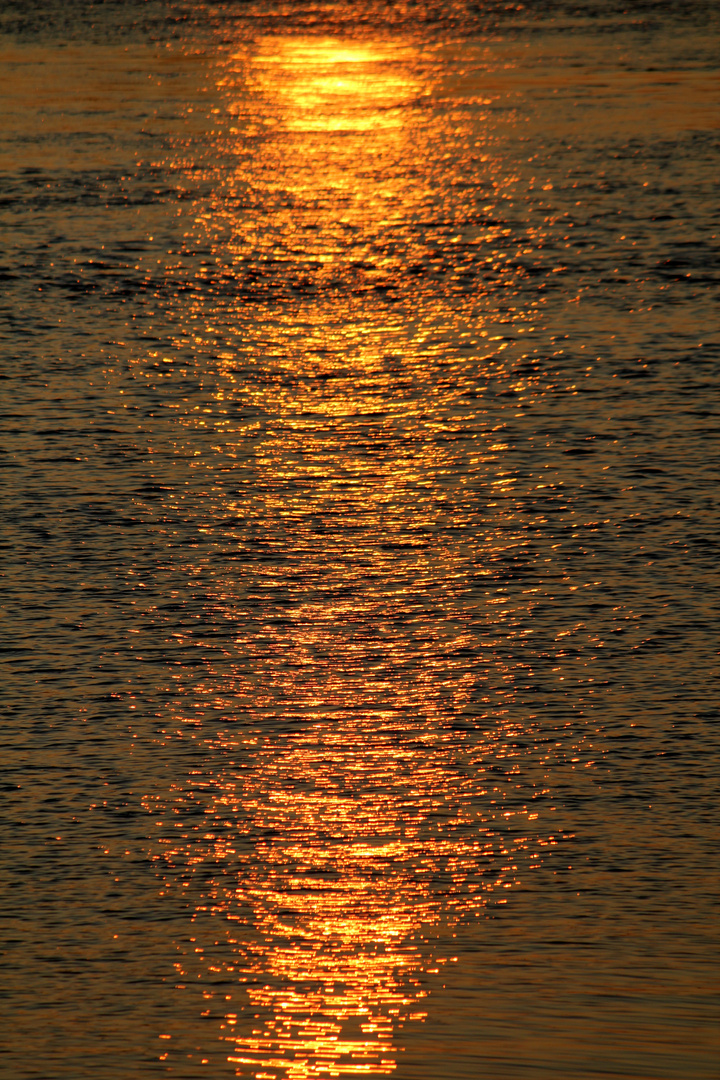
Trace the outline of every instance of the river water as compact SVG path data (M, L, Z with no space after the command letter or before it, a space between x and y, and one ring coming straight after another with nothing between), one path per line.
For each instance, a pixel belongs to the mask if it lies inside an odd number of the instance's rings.
M391 1076L404 1080L691 1080L718 1077L717 823L718 391L718 152L720 15L714 3L404 3L268 0L25 4L0 2L0 185L6 667L3 732L4 1076L17 1080L243 1077L270 1080Z

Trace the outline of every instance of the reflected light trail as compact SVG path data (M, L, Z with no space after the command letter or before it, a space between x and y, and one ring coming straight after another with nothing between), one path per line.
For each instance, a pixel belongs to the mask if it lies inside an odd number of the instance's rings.
M215 210L195 220L197 242L210 244L216 258L216 308L198 303L192 312L200 339L227 325L212 374L217 418L247 409L268 420L237 432L223 420L224 449L237 492L215 508L218 518L243 523L242 573L215 576L207 596L212 624L235 626L233 674L211 706L227 715L229 733L211 743L225 765L173 792L175 808L202 800L205 831L166 844L167 889L178 865L192 866L206 884L197 907L198 935L208 919L220 941L190 949L178 965L179 985L222 983L204 994L231 1063L258 1080L387 1075L395 1069L405 1029L425 1018L425 1000L453 958L434 948L440 932L451 941L458 921L481 914L490 897L500 904L537 848L530 804L534 787L517 775L516 729L510 721L491 737L459 719L489 701L483 685L490 669L507 703L521 671L479 656L472 587L470 462L494 461L499 444L490 425L479 447L474 402L466 393L489 317L468 309L463 288L414 275L418 290L409 306L391 303L409 263L425 258L443 229L446 243L460 242L458 206L434 206L438 131L423 114L423 64L409 44L267 37L229 58L221 78L232 123L221 148L234 163ZM484 221L465 228L467 244L494 243L498 232ZM501 464L487 489L514 483ZM498 628L509 612L488 607L488 625ZM500 777L489 774L489 759L506 758ZM201 685L187 691L201 707L207 688ZM444 183L461 205L465 185ZM499 557L494 537L482 558ZM448 337L466 346L449 353ZM176 723L193 722L180 710Z

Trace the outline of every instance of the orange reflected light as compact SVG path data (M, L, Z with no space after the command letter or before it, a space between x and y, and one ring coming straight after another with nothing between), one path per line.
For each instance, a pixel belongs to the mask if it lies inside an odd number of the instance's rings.
M251 85L255 90L277 100L279 115L272 118L289 130L329 133L399 128L403 123L401 109L416 97L421 87L398 63L407 60L409 49L369 44L351 44L337 39L293 38L266 38L259 41L259 49L254 59Z
M218 324L238 328L207 378L217 389L216 420L242 400L259 431L257 442L218 434L240 493L225 488L217 515L241 518L240 549L251 525L265 556L248 555L242 575L214 579L215 616L237 625L237 664L226 688L228 715L248 722L254 737L222 740L223 761L238 761L213 775L206 786L204 843L168 844L167 863L203 864L208 883L197 911L210 913L226 926L227 947L208 970L243 989L244 1004L225 994L221 1035L240 1074L303 1080L332 1076L387 1076L395 1067L400 1029L425 1017L422 1005L439 962L427 940L440 926L481 910L487 893L516 882L515 850L500 850L493 822L500 793L484 789L483 743L465 745L454 724L483 675L465 659L476 651L466 615L469 558L460 486L467 480L459 454L482 454L484 445L470 423L477 398L461 403L466 366L478 363L471 355L448 355L446 338L475 335L478 321L465 322L462 285L418 276L411 311L392 310L384 297L410 264L433 268L441 242L428 240L427 218L460 218L454 203L438 208L430 171L422 182L413 164L420 152L431 162L436 132L411 109L424 91L410 47L323 39L267 38L254 45L224 82L237 120L222 209L196 220L227 272L227 288L217 290L218 311L206 312L208 336ZM177 970L190 984L192 956ZM464 198L458 182L451 198Z

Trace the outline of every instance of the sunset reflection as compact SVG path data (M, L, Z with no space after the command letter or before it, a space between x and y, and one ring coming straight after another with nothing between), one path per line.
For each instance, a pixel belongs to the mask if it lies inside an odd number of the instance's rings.
M252 813L255 834L276 833L284 839L257 843L254 875L226 900L226 910L250 908L254 933L246 946L246 977L257 984L248 990L250 1005L264 1021L264 1030L235 1039L231 1059L240 1064L284 1068L291 1077L368 1074L385 1075L395 1066L397 1027L419 1016L424 992L419 981L424 965L421 930L437 917L437 905L412 869L419 844L399 835L399 797L405 794L390 769L381 766L358 725L337 720L332 726L311 724L312 735L287 739L287 750L277 760L276 791L255 800L245 794L244 813ZM252 947L257 935L264 935L264 946Z
M217 144L228 166L212 193L212 212L196 216L188 241L208 245L215 261L212 304L190 300L190 335L215 347L213 371L201 376L212 392L214 430L232 482L214 511L241 570L208 573L206 608L212 624L233 627L223 687L187 686L186 699L223 717L226 733L208 740L223 767L173 794L176 806L202 802L205 831L167 844L168 884L174 867L188 863L205 884L196 909L197 940L178 964L179 988L206 982L207 1012L237 1073L265 1080L389 1074L395 1069L405 1033L425 1018L427 997L441 985L457 926L505 900L538 853L541 831L530 805L541 776L519 778L515 744L521 733L508 714L524 664L503 661L497 639L526 616L527 601L472 593L493 562L523 545L512 502L490 514L482 539L469 533L477 493L469 484L474 468L487 469L481 500L495 509L516 483L497 433L469 381L506 380L498 310L484 303L480 277L446 276L443 252L503 268L502 234L487 213L479 219L468 212L464 174L444 178L446 205L438 204L434 177L444 173L442 142L463 136L474 148L486 139L481 111L442 129L423 113L422 99L433 77L410 45L287 37L260 39L225 60L219 79L230 119ZM487 153L466 165L486 172L490 189L503 163ZM532 371L511 384L520 404L535 391ZM534 313L515 306L502 322L529 322ZM482 728L491 701L501 706L490 733ZM195 724L180 696L175 725ZM479 655L478 632L492 632Z
M481 788L483 765L466 751L427 701L430 714L421 723L401 719L409 703L368 716L368 688L356 687L356 706L332 713L307 711L298 730L267 739L231 740L225 748L246 764L240 773L230 769L207 784L205 855L194 846L189 860L214 880L198 910L227 925L222 949L214 948L207 975L211 983L237 981L242 994L205 993L214 1016L226 1005L219 1030L240 1073L255 1076L385 1075L393 1070L405 1026L424 1019L428 993L441 981L444 965L457 959L436 945L437 928L442 925L449 940L457 920L481 911L489 896L517 882L518 858L529 855L529 836L518 831L508 842L495 787ZM314 665L314 685L299 697L333 701L322 686L324 665ZM201 957L178 965L178 977L192 981L203 976ZM179 849L166 853L170 864L183 857ZM402 679L392 678L393 690L402 693ZM518 806L518 816L527 823L527 808ZM468 773L457 771L465 755Z
M413 59L413 51L407 47L316 38L272 38L259 40L253 62L250 87L270 100L275 99L279 110L271 119L289 130L326 133L382 131L386 138L389 129L403 127L401 108L412 100L421 88L409 73L408 62Z

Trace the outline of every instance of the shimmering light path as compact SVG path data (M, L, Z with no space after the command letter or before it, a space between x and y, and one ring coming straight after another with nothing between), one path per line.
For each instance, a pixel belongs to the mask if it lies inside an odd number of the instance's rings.
M123 3L79 10L48 4L39 18L0 2L5 127L0 145L5 266L9 577L12 626L6 738L8 1038L0 1066L12 1080L240 1077L267 1080L392 1076L409 1080L598 1080L709 1080L717 1075L716 701L717 217L718 16L704 4L645 5L641 14L548 3L525 7L223 4Z

